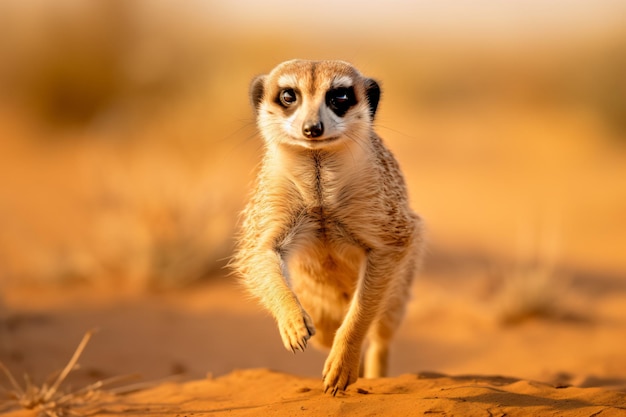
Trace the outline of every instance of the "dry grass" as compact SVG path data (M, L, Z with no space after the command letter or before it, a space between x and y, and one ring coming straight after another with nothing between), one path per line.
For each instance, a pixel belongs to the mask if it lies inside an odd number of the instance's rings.
M563 320L582 319L582 316L574 314L566 303L573 295L566 275L559 270L562 234L561 228L562 220L553 209L547 210L533 221L528 218L518 226L516 258L511 265L502 266L493 272L496 288L492 296L495 320L505 326L516 325L532 319Z
M528 266L515 268L503 277L502 285L496 297L495 308L498 321L504 325L511 325L520 323L533 318L551 318L560 316L559 295L553 272L544 265L528 265Z
M78 360L95 331L88 331L84 336L68 362L58 375L49 379L40 386L35 384L28 375L24 375L24 382L22 386L5 365L0 361L0 369L9 383L9 388L2 387L6 400L0 411L4 412L20 408L35 411L39 417L89 416L102 409L103 404L109 403L116 394L137 390L139 386L128 386L104 391L106 387L118 384L135 376L114 377L96 382L75 390L65 391L62 386L69 374L79 367Z

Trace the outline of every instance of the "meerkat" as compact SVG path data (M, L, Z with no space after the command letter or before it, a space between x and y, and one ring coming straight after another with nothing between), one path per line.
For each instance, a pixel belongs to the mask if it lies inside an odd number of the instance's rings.
M387 373L389 344L403 316L412 280L420 262L423 238L422 221L410 208L405 182L397 161L372 128L380 96L379 85L346 62L292 60L280 64L268 74L256 77L250 85L250 96L265 147L264 155L253 194L243 213L241 232L232 264L250 293L269 311L276 321L285 348L293 352L305 350L309 339L319 346L331 348L323 369L324 391L334 395L356 381L359 375L362 348L367 340L363 364L365 378L383 377Z

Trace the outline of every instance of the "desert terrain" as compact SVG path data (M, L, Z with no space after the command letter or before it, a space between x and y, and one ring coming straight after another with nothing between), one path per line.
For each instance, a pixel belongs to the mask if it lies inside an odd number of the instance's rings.
M290 5L274 16L262 16L256 8L244 11L224 5L174 7L165 1L150 9L142 2L62 2L64 8L9 1L0 6L0 23L7 34L0 42L0 363L0 414L9 416L134 415L138 416L275 415L626 416L626 80L626 33L619 21L625 10L603 1L587 11L578 1L568 15L543 8L531 32L525 11L493 9L507 25L469 15L457 21L427 8L366 10L345 26L334 16L321 25L329 32L319 38L284 17L299 6ZM348 60L381 83L383 93L375 128L398 158L406 176L413 207L426 219L428 250L405 319L392 346L389 378L361 380L334 398L322 392L321 373L326 353L312 348L294 355L284 349L272 318L244 293L225 267L233 247L239 212L245 203L262 150L247 97L250 79L293 57ZM92 334L68 375L54 384L87 333ZM414 25L405 16L424 19L424 26ZM267 30L273 18L285 23Z

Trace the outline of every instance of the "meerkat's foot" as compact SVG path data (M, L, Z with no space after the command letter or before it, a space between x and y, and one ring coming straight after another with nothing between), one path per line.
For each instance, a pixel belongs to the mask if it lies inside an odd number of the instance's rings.
M278 320L279 331L284 345L286 349L294 353L297 350L304 351L311 336L315 335L315 328L312 319L303 309Z
M344 391L351 384L357 381L359 374L359 351L354 352L349 347L340 345L334 345L325 363L323 376L324 392L330 392L334 397L338 391Z

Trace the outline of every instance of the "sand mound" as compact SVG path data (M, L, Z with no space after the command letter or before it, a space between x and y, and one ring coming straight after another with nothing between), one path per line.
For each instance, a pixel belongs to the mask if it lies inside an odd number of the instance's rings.
M123 396L102 398L89 405L89 415L100 416L113 415L154 416L164 415L185 416L227 415L232 416L330 416L339 415L362 416L392 415L397 416L421 415L478 416L626 416L626 394L597 388L555 387L525 380L495 376L447 376L433 373L407 374L396 377L371 380L361 379L346 392L333 397L322 392L320 380L260 369L236 370L222 377L183 383L168 383L143 391ZM31 410L7 414L14 417L36 415Z

